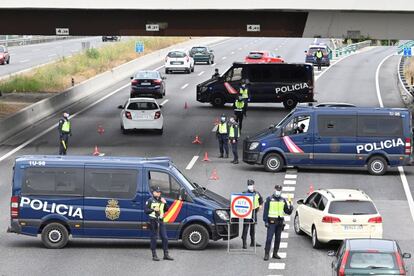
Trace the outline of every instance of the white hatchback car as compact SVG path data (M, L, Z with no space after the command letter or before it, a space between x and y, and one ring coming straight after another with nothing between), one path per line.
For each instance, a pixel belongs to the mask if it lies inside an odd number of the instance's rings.
M168 53L165 59L165 73L168 74L173 71L181 71L185 72L189 74L194 71L194 60L190 55L188 50L178 49L177 50L173 50Z
M348 189L321 189L315 191L304 200L302 199L297 201L298 205L295 215L294 222L294 229L296 234L300 235L305 233L312 237L312 246L319 249L323 243L340 240L355 238L382 238L383 231L382 222L382 218L373 202L366 193L360 190Z
M122 110L120 115L121 117L121 130L125 135L129 130L144 129L153 129L157 130L159 134L163 134L163 116L161 110L162 106L157 103L155 99L151 98L130 98L123 106L121 105L117 107Z

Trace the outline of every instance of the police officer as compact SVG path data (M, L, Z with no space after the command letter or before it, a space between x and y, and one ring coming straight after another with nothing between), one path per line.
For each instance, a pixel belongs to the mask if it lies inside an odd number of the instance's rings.
M245 103L241 95L240 94L234 103L233 107L234 109L234 113L236 117L236 120L239 125L240 130L242 129L242 125L243 117L244 116L246 115L245 104Z
M145 213L149 216L150 220L149 222L150 226L151 236L151 245L152 257L153 261L159 261L156 251L158 232L159 232L162 242L164 254L163 260L175 260L169 256L168 249L168 239L165 226L163 220L165 212L168 210L166 200L161 197L161 190L159 187L155 187L152 192L153 196L147 200L145 208Z
M247 116L246 112L248 107L249 95L249 91L247 87L246 82L244 79L243 81L239 91L239 95L241 96L243 100L245 105L244 106L244 115Z
M68 146L68 140L69 136L72 136L71 129L71 123L69 120L69 115L66 111L64 114L63 112L63 119L62 117L59 121L58 127L59 135L60 142L59 140L59 155L66 155Z
M234 117L230 117L229 124L229 141L231 145L233 155L233 159L230 163L237 164L239 163L238 158L238 140L240 136L239 126L238 125Z
M257 222L257 214L262 206L263 204L263 199L260 193L255 190L255 188L254 184L255 184L254 180L250 179L247 182L247 187L248 187L247 191L242 192L244 193L253 194L254 198L253 207L252 220L244 220L242 236L243 245L243 249L247 249L247 243L246 241L248 232L250 226L250 235L251 241L250 245L251 247L255 246L255 225ZM258 247L262 246L256 242L256 246Z
M321 70L321 66L323 55L323 54L320 48L315 52L314 56L316 59L317 64L319 72Z
M269 253L273 236L275 236L273 255L273 258L280 259L277 253L279 249L281 236L284 226L284 216L292 214L293 207L290 201L288 202L281 196L282 186L276 184L274 194L266 199L263 214L263 218L265 225L267 229L267 235L265 249L265 254L264 259L265 261L269 260Z
M217 69L216 67L215 72L212 76L212 79L218 79L220 76L218 67Z
M223 155L225 151L225 158L228 158L229 148L228 149L229 133L229 127L226 116L227 115L223 114L220 119L220 121L217 128L216 135L219 142L219 146L220 154L219 158L223 158Z

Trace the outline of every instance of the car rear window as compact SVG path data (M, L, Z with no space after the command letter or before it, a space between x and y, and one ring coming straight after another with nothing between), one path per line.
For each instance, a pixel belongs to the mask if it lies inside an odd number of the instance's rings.
M262 58L264 54L260 52L250 52L248 56L249 59L260 59Z
M139 72L135 75L135 79L158 79L159 77L159 73L156 71L141 71L143 72Z
M158 107L156 103L152 102L133 102L129 104L127 109L132 110L154 110L158 109Z
M374 205L371 201L348 200L346 201L332 201L329 207L329 211L327 211L331 214L344 215L368 215L377 214L377 211Z
M308 54L313 55L314 55L319 48L309 48L308 53ZM322 48L321 50L323 54L327 54L327 52L326 48Z
M207 48L205 47L195 47L194 48L193 47L191 51L193 52L202 53L203 53L207 52Z
M169 52L168 55L168 57L173 58L181 58L186 57L186 53L179 51L172 51L174 52Z
M382 269L380 268L389 269L397 269L397 265L395 259L395 255L392 253L368 252L351 252L349 261L347 265L348 268L357 269Z

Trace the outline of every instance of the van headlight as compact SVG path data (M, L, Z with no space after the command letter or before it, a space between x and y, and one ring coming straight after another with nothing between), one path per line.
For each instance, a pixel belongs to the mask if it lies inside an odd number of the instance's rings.
M258 147L260 143L258 142L252 142L249 147L249 150L253 150L257 148Z
M219 218L225 221L228 221L229 219L229 215L227 211L225 210L216 210L216 213Z

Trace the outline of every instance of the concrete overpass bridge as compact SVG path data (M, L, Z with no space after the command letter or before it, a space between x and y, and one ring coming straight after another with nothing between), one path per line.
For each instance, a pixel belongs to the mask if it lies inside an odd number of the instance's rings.
M400 0L389 1L383 0L342 1L334 0L221 0L163 0L153 1L131 0L100 0L41 0L37 1L27 0L1 0L0 5L0 32L4 34L39 34L50 35L56 33L56 28L64 28L69 30L70 35L150 35L173 36L180 35L203 36L250 36L322 37L353 38L368 37L378 39L414 39L414 1Z

